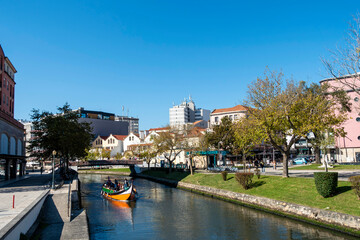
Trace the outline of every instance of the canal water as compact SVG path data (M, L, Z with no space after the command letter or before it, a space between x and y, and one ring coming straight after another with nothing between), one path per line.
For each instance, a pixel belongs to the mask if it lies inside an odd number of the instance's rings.
M214 239L247 239L251 240L262 239L335 239L357 239L350 236L289 219L277 216L227 202L192 193L142 179L135 179L134 184L139 194L137 201L133 202L117 202L106 199L100 194L101 186L109 176L92 174L88 175L80 174L82 201L83 206L87 209L90 235L91 239ZM112 178L123 179L123 176L112 176Z

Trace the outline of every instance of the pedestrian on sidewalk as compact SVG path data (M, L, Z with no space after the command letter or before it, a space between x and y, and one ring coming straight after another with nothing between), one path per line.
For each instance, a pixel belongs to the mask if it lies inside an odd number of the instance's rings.
M274 158L273 165L274 170L276 170L276 158L275 160Z
M262 168L262 172L265 172L265 165L263 161L260 162L260 167Z

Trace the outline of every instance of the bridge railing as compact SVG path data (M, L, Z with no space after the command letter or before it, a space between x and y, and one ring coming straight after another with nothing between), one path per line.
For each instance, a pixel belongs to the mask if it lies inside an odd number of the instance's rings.
M144 162L141 160L89 160L91 161L86 161L70 162L69 164L72 166L76 166L80 167L85 166L91 166L110 165L134 165L141 164Z

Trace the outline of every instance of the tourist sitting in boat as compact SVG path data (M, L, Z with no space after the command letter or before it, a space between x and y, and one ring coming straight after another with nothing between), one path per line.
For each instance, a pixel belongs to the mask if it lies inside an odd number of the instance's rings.
M114 182L115 182L115 190L118 191L119 189L119 184L116 178Z
M110 177L108 177L108 179L106 183L104 183L104 187L108 188L109 189L116 189L116 187L117 185L113 183L110 179ZM117 180L114 181L117 182Z

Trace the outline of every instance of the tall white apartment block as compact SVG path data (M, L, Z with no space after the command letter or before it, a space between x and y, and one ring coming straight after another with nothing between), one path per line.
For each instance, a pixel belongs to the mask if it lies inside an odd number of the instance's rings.
M189 96L189 100L185 99L182 103L178 105L174 105L173 107L169 109L169 116L170 126L183 125L189 123L194 123L195 121L202 120L209 121L210 117L210 111L205 109L196 109L194 101Z

